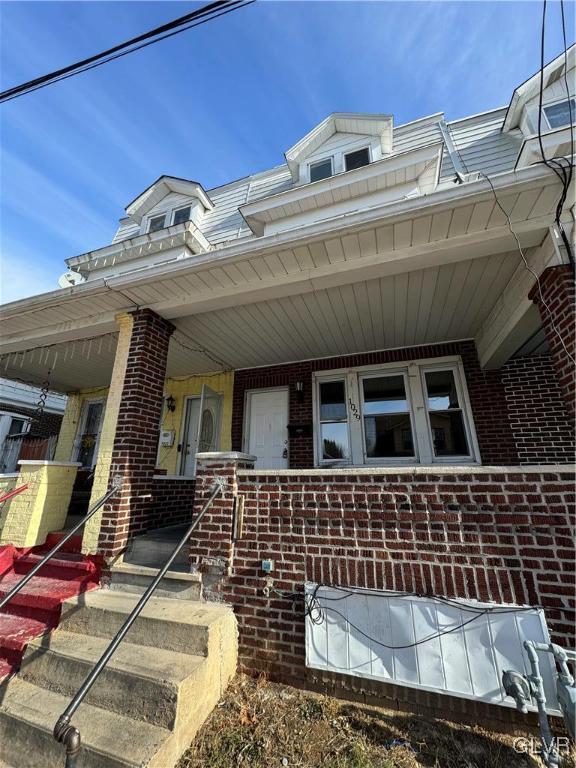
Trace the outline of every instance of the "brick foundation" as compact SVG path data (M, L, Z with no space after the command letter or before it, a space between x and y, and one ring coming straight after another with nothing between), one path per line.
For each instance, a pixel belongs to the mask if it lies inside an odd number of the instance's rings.
M573 271L569 264L547 268L540 277L539 285L535 285L530 293L530 297L538 307L551 352L551 357L565 402L566 409L573 419L575 411L575 396L576 374L574 362L576 355L576 341L575 288Z
M146 309L134 312L127 363L123 380L110 467L110 483L117 474L123 476L123 487L113 502L105 506L101 524L98 548L100 553L108 557L116 555L124 549L129 538L144 532L154 525L154 520L150 518L159 436L159 426L163 403L163 394L169 341L174 326L150 310Z
M416 473L391 470L322 471L267 473L238 469L230 461L205 467L200 462L197 482L205 496L216 474L226 474L229 491L193 541L192 559L218 554L226 561L217 595L233 605L240 627L240 667L251 674L266 673L272 679L313 687L325 683L348 691L379 690L378 695L406 703L427 701L430 707L446 707L446 697L309 670L305 667L303 606L300 601L264 596L265 576L261 569L262 558L274 559L274 587L291 592L301 590L305 580L339 585L378 588L507 603L542 605L555 641L571 647L574 629L574 488L572 472L558 468L525 472L499 468L424 468ZM243 526L233 541L235 493L244 498ZM457 709L479 712L477 703L458 700ZM489 706L491 717L509 717L509 711Z
M575 449L573 423L567 412L562 392L558 382L550 355L542 355L535 357L527 357L510 360L502 369L502 382L504 386L507 408L520 464L559 464L573 462Z
M192 520L196 482L194 478L180 477L167 477L158 475L153 478L150 507L148 518L148 527L151 529L177 525L191 522Z

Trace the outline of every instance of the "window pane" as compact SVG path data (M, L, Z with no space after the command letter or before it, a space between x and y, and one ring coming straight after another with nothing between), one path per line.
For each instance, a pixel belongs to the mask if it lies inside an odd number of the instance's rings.
M8 434L10 435L19 434L24 431L25 424L25 420L13 418L9 427Z
M434 452L436 456L467 456L469 453L464 426L462 412L458 411L452 411L442 412L436 411L430 414L430 418L433 438Z
M88 406L86 421L86 425L84 429L84 434L94 434L98 432L103 403L90 403Z
M332 161L330 157L328 159L311 164L310 169L310 181L312 182L320 180L332 176Z
M164 228L165 224L165 215L161 215L163 216L158 216L150 219L149 224L149 232L157 231Z
M334 381L330 382L324 382L320 384L320 421L337 420L347 420L347 412L345 400L345 386L344 381Z
M453 371L449 370L440 370L425 373L428 401L428 409L432 411L439 410L445 410L453 408L460 408L459 404Z
M544 108L545 113L549 123L552 128L555 128L570 124L570 111L571 109L572 121L574 123L576 116L576 104L573 98L570 101L570 109L568 100Z
M371 458L384 457L393 458L412 457L414 453L412 433L409 414L366 416L364 420L366 451L367 457Z
M340 423L326 423L321 425L322 445L322 459L349 459L348 425L345 421Z
M363 380L364 403L364 414L396 413L409 411L404 382L404 377L400 375L395 376L375 377L367 378Z
M174 222L173 220L174 225L182 223L188 221L190 218L190 214L191 208L189 205L188 207L175 211L174 216Z
M369 151L368 148L364 148L345 155L345 167L347 171L362 167L370 163Z

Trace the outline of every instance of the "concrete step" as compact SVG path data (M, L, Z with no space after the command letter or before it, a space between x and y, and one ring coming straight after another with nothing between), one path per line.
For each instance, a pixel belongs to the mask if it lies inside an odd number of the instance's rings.
M132 626L126 638L126 642L194 655L207 656L212 641L222 632L228 632L235 621L231 609L224 604L186 601L177 601L172 599L152 597ZM107 590L97 590L69 599L63 603L59 629L102 638L113 638L139 599L140 595Z
M137 593L143 593L158 573L158 569L124 562L112 566L110 590ZM192 574L169 570L164 577L153 594L157 597L167 597L181 599L197 600L201 598L202 586L202 579L199 573Z
M194 689L201 690L212 681L207 679L208 666L206 657L180 653L122 642L84 701L96 706L172 730L176 724L178 704L189 701ZM37 686L72 697L76 692L108 646L109 640L59 630L51 635L30 642L21 664L20 677Z
M63 768L65 757L64 747L53 739L52 730L58 718L69 702L69 697L36 686L16 676L8 682L3 693L0 709L0 759L19 768ZM171 745L170 732L165 729L84 703L75 713L73 723L81 731L82 748L78 763L83 768L135 768L139 766L155 766L165 768L174 765L173 755L164 746Z

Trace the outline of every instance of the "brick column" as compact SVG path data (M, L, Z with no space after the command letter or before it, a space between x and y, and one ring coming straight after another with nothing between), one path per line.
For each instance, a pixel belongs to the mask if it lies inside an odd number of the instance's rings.
M226 484L224 492L216 498L197 528L193 533L190 544L190 558L191 566L203 573L204 596L208 599L219 599L222 582L230 573L232 562L235 538L241 525L242 511L238 503L237 488L237 469L252 469L256 460L254 456L238 452L197 454L196 484L194 504L194 516L200 513L211 493L217 478L222 478Z
M568 412L573 418L575 410L575 367L572 359L576 357L574 276L570 265L561 265L547 268L540 278L540 287L535 285L528 296L538 307L551 352L552 360Z
M109 486L115 476L121 475L123 479L122 489L113 501L104 507L98 537L98 551L109 557L119 554L125 547L129 537L147 531L157 454L169 341L174 326L151 310L145 309L130 314L130 323L121 335L107 405L103 434L110 443L109 461L103 461L102 470ZM84 550L88 546L85 535Z

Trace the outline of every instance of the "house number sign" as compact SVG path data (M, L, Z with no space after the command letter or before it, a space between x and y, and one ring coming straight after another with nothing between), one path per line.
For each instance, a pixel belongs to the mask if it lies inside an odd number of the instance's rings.
M357 405L355 404L351 398L349 398L349 403L350 409L353 415L356 420L360 420L361 417L359 413Z

